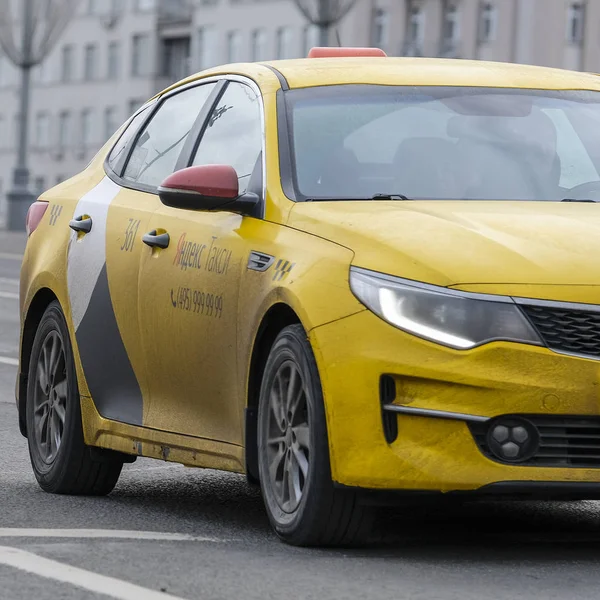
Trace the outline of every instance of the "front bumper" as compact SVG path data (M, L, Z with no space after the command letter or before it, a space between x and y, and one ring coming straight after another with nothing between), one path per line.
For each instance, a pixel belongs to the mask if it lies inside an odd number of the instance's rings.
M501 482L600 483L600 468L526 466L500 463L489 458L480 450L466 421L459 415L478 417L483 420L503 415L568 415L595 417L600 415L600 361L561 355L544 348L512 343L494 343L468 351L456 351L416 338L389 325L368 311L313 329L310 335L322 381L328 426L332 476L335 482L345 486L384 490L471 491ZM402 412L397 413L397 437L389 443L385 437L379 381L385 374L393 381L395 398L392 405ZM428 411L456 413L449 419Z

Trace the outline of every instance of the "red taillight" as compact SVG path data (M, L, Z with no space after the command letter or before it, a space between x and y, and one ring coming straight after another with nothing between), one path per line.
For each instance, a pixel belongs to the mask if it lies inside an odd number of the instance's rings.
M48 202L36 201L29 207L26 218L26 227L27 235L30 236L33 232L37 228L43 217L48 207Z

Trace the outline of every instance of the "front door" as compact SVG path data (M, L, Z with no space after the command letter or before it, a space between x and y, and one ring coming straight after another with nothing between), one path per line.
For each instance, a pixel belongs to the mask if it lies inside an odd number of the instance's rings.
M237 362L237 323L239 308L241 272L246 269L250 247L242 234L245 217L227 212L200 212L163 207L153 215L150 229L169 234L169 247L162 250L147 249L143 252L140 273L140 317L143 328L142 334L150 385L150 407L146 425L153 428L236 444L242 444L242 425L238 399ZM191 161L193 165L226 164L233 166L238 173L240 193L250 190L262 195L262 128L259 100L252 88L239 82L230 82L210 117L205 132Z

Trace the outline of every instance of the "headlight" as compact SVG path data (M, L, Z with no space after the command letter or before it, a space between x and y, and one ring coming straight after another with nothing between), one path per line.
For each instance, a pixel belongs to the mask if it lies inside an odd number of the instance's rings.
M471 295L426 285L421 285L359 269L351 268L350 283L352 291L365 306L390 324L415 335L457 349L468 349L495 340L513 341L538 345L542 345L540 338L514 302L509 298L480 299Z

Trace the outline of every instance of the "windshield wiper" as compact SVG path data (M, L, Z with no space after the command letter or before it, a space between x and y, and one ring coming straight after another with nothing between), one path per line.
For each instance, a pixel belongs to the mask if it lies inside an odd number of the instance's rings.
M560 201L563 202L583 202L592 203L596 203L599 202L591 199L576 199L566 198Z
M406 196L401 194L376 194L370 199L375 200L409 200L411 199Z

